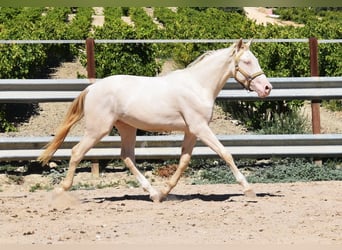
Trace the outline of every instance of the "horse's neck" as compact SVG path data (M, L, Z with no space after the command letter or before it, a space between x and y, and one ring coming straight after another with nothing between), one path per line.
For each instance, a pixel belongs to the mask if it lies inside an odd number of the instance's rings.
M232 60L233 60L231 48L227 48L229 49L224 49L217 52L214 52L215 54L209 56L195 65L189 68L189 70L193 76L202 87L208 91L208 96L212 96L213 99L215 99L226 82L228 78L232 76L233 72L233 66Z

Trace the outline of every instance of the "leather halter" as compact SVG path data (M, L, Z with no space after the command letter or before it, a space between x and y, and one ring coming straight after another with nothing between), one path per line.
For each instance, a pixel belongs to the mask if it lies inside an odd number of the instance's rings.
M250 75L245 71L239 67L240 56L241 57L243 53L242 51L235 59L235 68L234 79L239 83L246 89L250 91L253 91L250 87L252 81L257 77L264 74L264 72L262 71L257 72L251 75ZM240 81L242 80L238 79L237 74L238 72L245 77L245 81Z

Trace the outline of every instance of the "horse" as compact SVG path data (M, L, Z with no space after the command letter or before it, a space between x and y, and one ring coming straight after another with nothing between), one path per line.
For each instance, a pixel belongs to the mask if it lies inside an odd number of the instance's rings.
M67 174L58 189L62 192L69 190L72 185L76 167L88 151L105 136L109 134L115 125L121 138L121 159L136 178L144 190L148 192L151 200L155 202L162 202L176 185L188 165L197 139L202 141L222 158L230 168L238 183L242 185L244 194L249 197L256 197L255 193L243 174L238 169L231 154L223 146L209 127L212 116L215 99L226 82L232 75L247 91L255 91L261 99L271 94L272 86L261 69L257 59L249 49L252 41L245 43L240 39L229 47L206 52L185 68L173 71L165 75L152 77L128 75L115 75L104 78L88 86L72 103L54 138L46 145L45 149L37 160L43 164L47 164L64 140L73 125L84 117L85 127L83 138L72 149ZM137 168L135 161L135 145L137 129L148 131L180 131L184 133L179 163L175 172L161 190L156 190Z

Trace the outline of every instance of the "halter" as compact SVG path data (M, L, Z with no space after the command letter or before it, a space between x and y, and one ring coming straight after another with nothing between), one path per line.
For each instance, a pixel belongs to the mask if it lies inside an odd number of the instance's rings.
M251 75L250 75L245 71L239 67L239 60L243 53L243 52L239 54L241 55L236 56L235 61L235 68L234 79L239 83L246 89L250 91L253 91L250 87L251 82L257 77L264 74L264 72L262 71L257 72ZM246 81L246 84L244 84L244 82L239 80L237 77L237 74L238 72L244 76Z

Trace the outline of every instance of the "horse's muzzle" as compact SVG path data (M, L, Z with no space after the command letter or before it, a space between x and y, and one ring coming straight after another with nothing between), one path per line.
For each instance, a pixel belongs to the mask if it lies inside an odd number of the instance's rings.
M260 75L260 76L254 79L251 83L251 89L257 93L260 98L264 98L270 95L272 88L273 88L271 83L268 80L265 75Z

